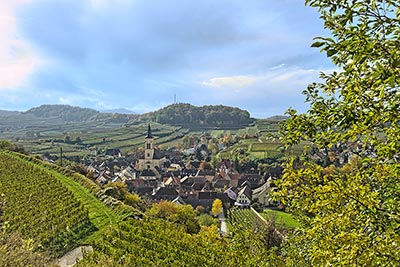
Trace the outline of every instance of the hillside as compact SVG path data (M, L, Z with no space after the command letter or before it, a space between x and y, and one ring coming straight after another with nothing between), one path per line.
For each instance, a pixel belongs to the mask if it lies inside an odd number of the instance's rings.
M17 233L26 238L30 238L34 239L37 246L41 246L47 250L53 255L59 255L78 245L80 241L97 229L89 219L88 210L79 199L75 197L72 191L70 190L52 174L10 153L0 153L0 174L1 194L4 199L4 205L2 213L1 221L8 223L7 231Z
M0 264L7 266L43 266L43 262L53 259L80 245L93 245L93 251L78 262L77 266L239 266L269 266L270 262L276 263L280 261L274 251L268 251L257 234L241 231L230 238L222 238L215 227L204 228L198 233L189 234L184 226L170 221L145 216L141 219L135 215L135 209L119 203L115 199L108 201L113 208L111 209L94 195L102 199L100 188L85 177L69 172L64 169L24 155L2 151L0 157L0 224L7 232L0 232L0 252L6 251L7 257L0 259ZM13 242L22 245L16 248ZM50 255L50 258L42 258L43 255Z
M112 109L100 110L100 112L104 113L121 114L137 114L137 113L131 110L123 108L115 108L117 109Z
M24 114L31 114L37 117L44 118L58 118L66 122L79 122L91 120L96 119L101 113L93 109L77 107L66 105L41 105L41 106L29 109L28 111L24 112Z
M157 266L161 267L178 266L202 266L207 267L224 266L228 267L241 266L285 266L275 253L266 249L260 238L262 234L245 231L239 231L231 238L222 238L215 228L205 229L194 236L185 232L183 228L164 220L133 220L129 219L108 230L94 245L94 252L77 264L77 266L94 267L122 266L126 267L135 266Z
M35 108L23 113L15 112L6 112L7 116L0 116L0 139L7 139L24 148L27 152L41 155L46 154L59 155L61 146L65 156L72 157L78 156L83 157L88 155L95 150L101 153L107 149L119 148L123 153L131 153L143 145L143 139L149 122L151 122L156 139L157 145L161 145L166 149L180 146L194 136L198 137L205 132L213 138L219 139L223 135L241 138L245 136L252 136L256 138L251 142L267 142L263 136L277 131L280 118L273 118L262 120L250 118L249 112L237 108L222 106L208 106L198 107L187 104L174 104L153 112L141 115L123 114L107 114L88 109L59 105L45 105ZM76 116L85 121L65 121L64 117ZM265 155L264 150L256 147L258 152L252 153L258 157ZM276 144L268 148L268 153L272 150L276 151ZM248 146L244 149L248 151Z
M232 128L239 128L247 125L253 121L253 120L250 116L249 112L238 108L220 105L208 105L199 107L184 103L172 104L156 111L144 114L132 121L133 122L143 122L152 121L163 124L167 124L181 127L202 129L211 127Z
M10 116L22 114L20 112L16 111L0 110L0 116Z
M0 155L0 204L0 227L5 227L7 234L16 234L26 240L30 238L33 242L31 246L34 251L42 251L52 257L57 257L82 244L86 244L97 238L108 227L115 224L124 218L139 213L134 208L127 206L116 200L107 200L112 204L112 208L98 199L94 194L100 190L98 186L83 176L65 171L64 169L21 154L2 151Z

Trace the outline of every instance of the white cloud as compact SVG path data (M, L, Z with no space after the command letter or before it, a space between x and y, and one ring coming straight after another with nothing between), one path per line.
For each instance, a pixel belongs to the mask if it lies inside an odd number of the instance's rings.
M255 83L259 80L259 77L251 76L240 75L238 76L234 76L220 77L212 78L206 81L202 82L202 85L207 87L216 88L234 88L239 89L244 88L250 86Z
M19 86L23 85L24 82L40 63L40 61L29 44L25 42L18 37L17 23L17 19L14 14L19 5L29 2L28 0L16 0L14 1L0 1L0 90L10 89L14 89Z
M246 93L251 92L259 92L265 94L267 88L268 93L282 93L282 90L287 91L299 90L299 87L305 88L310 83L319 79L320 72L331 72L331 70L304 69L297 67L288 67L284 65L279 65L281 66L270 68L267 72L257 75L239 75L233 76L213 77L200 83L204 87L214 89L219 89L219 91L240 92L246 91Z
M300 106L304 102L304 98L301 93L311 83L319 80L320 72L333 72L329 69L324 70L320 69L309 69L282 65L280 66L271 68L262 74L254 75L240 75L232 76L212 77L200 83L209 99L213 99L214 102L219 102L224 103L227 101L230 103L236 103L243 106L247 105L255 109L257 105L264 108L267 102L269 107L278 109L279 105L284 106L286 110L289 106Z

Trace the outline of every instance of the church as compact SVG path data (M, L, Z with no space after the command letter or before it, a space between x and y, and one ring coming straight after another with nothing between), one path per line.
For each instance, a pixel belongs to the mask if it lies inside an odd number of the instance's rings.
M145 142L144 159L138 159L136 163L136 169L142 171L144 171L153 172L157 178L161 177L160 172L162 166L166 160L165 158L162 158L158 156L156 152L157 152L154 148L154 137L151 130L150 123L148 126L147 134L145 137Z

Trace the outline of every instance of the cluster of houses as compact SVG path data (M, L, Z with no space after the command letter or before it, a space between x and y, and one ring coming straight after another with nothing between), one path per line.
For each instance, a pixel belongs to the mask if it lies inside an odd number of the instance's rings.
M154 148L154 138L149 124L145 138L144 155L132 162L124 158L118 150L107 151L108 160L100 163L93 163L88 167L88 171L92 172L97 183L104 184L110 182L122 182L126 184L129 191L134 192L153 201L167 200L181 204L189 204L195 208L201 206L210 211L213 201L219 198L227 209L231 206L248 207L255 202L262 206L272 206L277 204L271 199L270 192L274 189L272 177L265 177L257 172L249 173L238 173L233 167L232 160L223 160L216 165L214 169L208 168L199 162L193 161L185 163L181 162L178 156L159 151Z

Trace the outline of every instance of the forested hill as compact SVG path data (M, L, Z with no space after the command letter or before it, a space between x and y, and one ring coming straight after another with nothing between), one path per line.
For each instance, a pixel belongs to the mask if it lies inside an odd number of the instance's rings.
M190 128L219 127L241 127L252 122L253 120L250 116L249 112L238 108L220 105L208 105L199 107L184 103L170 105L156 111L144 114L135 119L135 122L142 121L152 121L164 124L168 124Z
M24 114L31 114L37 117L46 118L58 118L64 121L68 121L72 122L77 121L81 122L82 121L86 121L94 119L100 115L101 113L93 109L77 107L66 105L41 105L41 106L29 109L28 111L24 112Z

